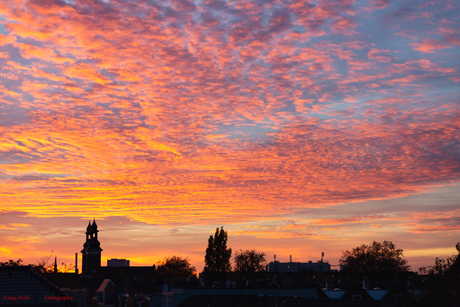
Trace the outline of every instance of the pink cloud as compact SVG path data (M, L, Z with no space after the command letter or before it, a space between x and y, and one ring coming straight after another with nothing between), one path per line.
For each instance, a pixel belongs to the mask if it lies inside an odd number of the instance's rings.
M420 43L414 43L410 45L414 48L414 49L424 53L433 53L438 50L446 49L451 47L444 42L440 40L432 39L425 39Z
M350 17L340 16L332 22L332 27L333 31L347 35L352 35L358 33L354 31L354 30L357 26L355 21Z

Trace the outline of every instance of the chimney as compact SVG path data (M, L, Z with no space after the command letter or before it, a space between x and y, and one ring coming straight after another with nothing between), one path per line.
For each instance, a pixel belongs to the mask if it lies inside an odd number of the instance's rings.
M75 272L78 276L78 253L75 253Z
M290 255L290 261L292 264L292 255Z
M369 278L369 276L363 276L363 289L369 289L370 285Z
M326 290L328 291L332 291L333 289L332 279L326 279Z

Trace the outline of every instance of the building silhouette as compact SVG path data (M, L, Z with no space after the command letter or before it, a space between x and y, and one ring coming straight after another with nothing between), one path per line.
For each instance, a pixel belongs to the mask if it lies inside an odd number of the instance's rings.
M101 265L101 254L102 250L98 238L98 233L99 231L96 223L94 218L92 225L90 221L86 230L86 241L83 246L82 255L82 276L96 276L100 273Z
M98 239L98 227L94 219L92 223L89 221L85 234L86 238L85 242L81 251L82 255L82 270L81 275L82 277L95 279L100 278L110 278L114 276L122 276L136 278L140 280L146 280L154 276L155 269L155 265L149 266L130 266L130 261L126 259L120 259L114 258L107 260L107 266L101 266L101 252L104 250L99 246L101 245Z
M129 267L130 265L130 260L124 259L113 258L108 260L107 261L107 267Z

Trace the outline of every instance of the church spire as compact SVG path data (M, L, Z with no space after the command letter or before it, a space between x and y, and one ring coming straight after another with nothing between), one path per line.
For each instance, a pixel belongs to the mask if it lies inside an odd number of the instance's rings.
M92 223L91 230L92 234L91 237L93 237L93 234L94 236L97 240L97 234L99 231L98 232L98 227L95 221L95 217L93 220L93 225Z
M87 243L92 236L91 223L89 220L88 225L86 229L86 241Z

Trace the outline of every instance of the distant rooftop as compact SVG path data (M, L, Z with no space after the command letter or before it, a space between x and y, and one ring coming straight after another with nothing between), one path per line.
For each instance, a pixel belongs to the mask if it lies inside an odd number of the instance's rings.
M113 258L108 260L107 261L107 267L129 267L130 265L130 260L124 259Z
M50 305L55 306L72 306L73 297L66 296L60 289L35 271L29 266L0 266L0 288L1 292L0 299L0 306L46 306Z

